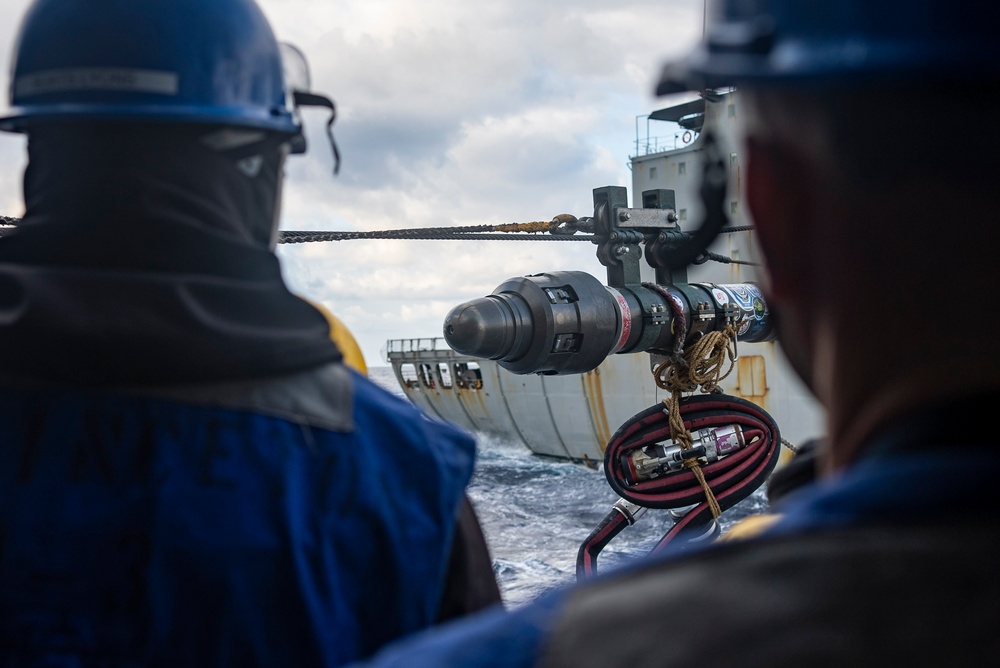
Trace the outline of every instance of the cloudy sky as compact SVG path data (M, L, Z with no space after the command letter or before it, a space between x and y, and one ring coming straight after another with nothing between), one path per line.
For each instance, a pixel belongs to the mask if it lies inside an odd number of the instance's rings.
M309 153L288 161L282 229L368 230L548 220L558 213L590 214L592 189L604 185L631 185L627 159L634 150L636 117L662 106L650 93L660 63L687 50L702 33L702 0L502 0L258 0L281 39L298 45L310 61L314 89L333 97L340 109L335 131L344 161L339 178L331 175L332 158L323 133L324 111L308 112ZM354 333L370 366L383 364L379 352L389 338L440 336L443 317L455 304L490 292L507 277L552 270L584 269L604 278L590 243L531 242L347 241L281 246L279 252L292 290L328 306ZM20 193L24 138L0 134L0 215L19 215L24 211ZM0 57L8 58L19 17L29 0L0 0ZM7 61L0 72L2 91L7 91Z

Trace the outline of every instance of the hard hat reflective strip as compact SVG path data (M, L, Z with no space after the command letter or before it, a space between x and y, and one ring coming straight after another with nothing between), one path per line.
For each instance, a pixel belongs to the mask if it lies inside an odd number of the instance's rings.
M14 84L14 99L55 92L92 90L121 91L174 95L178 94L178 75L172 72L138 69L116 68L80 68L70 69L49 70L17 77Z

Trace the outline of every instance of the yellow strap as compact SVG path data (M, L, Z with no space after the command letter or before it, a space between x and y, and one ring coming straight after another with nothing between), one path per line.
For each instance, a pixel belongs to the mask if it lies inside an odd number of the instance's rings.
M781 515L777 514L763 514L759 515L752 515L747 517L730 527L725 534L717 540L724 541L744 540L754 538L764 532L781 519Z
M302 298L319 311L327 321L330 329L330 337L342 353L344 363L360 373L367 376L367 368L362 351L348 328L328 309L317 302Z

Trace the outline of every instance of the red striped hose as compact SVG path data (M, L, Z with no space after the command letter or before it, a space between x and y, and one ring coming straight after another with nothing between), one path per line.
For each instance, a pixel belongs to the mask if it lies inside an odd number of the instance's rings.
M664 404L658 404L637 414L623 424L611 439L605 453L605 473L611 487L626 502L642 508L671 509L695 506L674 524L652 550L656 553L680 537L682 543L703 537L713 519L704 491L692 472L687 469L672 471L649 480L633 481L622 459L637 449L670 441L669 417ZM772 417L760 407L743 399L721 394L682 397L679 410L686 427L692 431L739 425L746 445L735 452L700 467L723 512L746 498L766 481L778 460L781 440L778 428ZM629 505L619 503L581 545L577 561L577 574L579 579L595 574L598 555L610 541L635 520L639 513L629 511Z

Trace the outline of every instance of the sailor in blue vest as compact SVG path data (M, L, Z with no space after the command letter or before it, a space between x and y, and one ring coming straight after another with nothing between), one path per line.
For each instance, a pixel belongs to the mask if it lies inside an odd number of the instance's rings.
M659 92L738 86L745 126L743 152L745 194L766 259L768 302L780 317L780 341L794 366L828 410L828 432L818 452L820 479L785 496L779 504L783 519L754 538L648 560L574 588L555 592L513 613L486 613L385 649L369 667L590 667L990 665L1000 662L1000 523L995 505L1000 484L1000 432L994 420L1000 402L1000 357L995 342L1000 321L1000 265L995 255L997 184L1000 180L1000 108L994 86L1000 85L1000 6L994 2L946 0L721 0L709 22L704 41L688 59L665 68Z
M305 147L297 104L333 104L285 78L301 60L285 61L265 17L251 0L36 0L21 24L12 71L10 108L0 120L0 129L27 134L29 161L24 177L25 215L18 229L0 242L0 664L14 666L331 666L366 657L388 641L499 600L490 560L464 491L472 471L475 444L469 436L422 415L344 366L322 314L286 290L274 252L284 159Z

